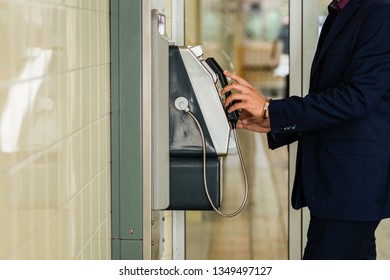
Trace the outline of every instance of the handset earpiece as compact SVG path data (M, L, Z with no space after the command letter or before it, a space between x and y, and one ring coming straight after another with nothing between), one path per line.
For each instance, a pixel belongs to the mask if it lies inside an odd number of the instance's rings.
M224 87L228 85L229 84L226 76L224 75L223 70L213 57L210 57L205 60L208 65L217 75L220 81L222 87ZM225 109L226 116L228 121L232 126L234 129L235 127L237 122L239 118L239 113L236 111L229 113L228 110L233 104L237 102L238 101L234 101L228 105ZM226 97L230 96L231 92L230 91L225 94Z

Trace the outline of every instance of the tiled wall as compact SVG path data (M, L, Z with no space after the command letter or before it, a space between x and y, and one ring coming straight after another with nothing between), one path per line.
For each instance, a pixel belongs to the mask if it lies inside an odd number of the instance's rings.
M0 259L110 259L111 248L110 243L110 150L109 27L109 0L0 0L0 213Z

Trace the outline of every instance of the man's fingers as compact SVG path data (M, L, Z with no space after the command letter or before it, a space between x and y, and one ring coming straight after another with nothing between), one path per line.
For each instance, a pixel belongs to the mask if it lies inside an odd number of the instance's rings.
M253 88L251 84L244 79L237 75L229 72L228 71L224 71L225 76L226 76L232 79L233 80L234 80L239 84L243 85L250 88Z
M250 97L245 94L237 93L233 93L228 97L227 97L225 101L225 105L226 107L233 102L236 101L236 103L232 105L229 109L229 112L231 112L235 110L244 109L243 107L244 103L248 101L249 98Z
M220 93L221 94L225 94L230 91L235 90L240 92L244 92L248 90L247 86L240 84L234 83L229 84L228 86L224 87Z

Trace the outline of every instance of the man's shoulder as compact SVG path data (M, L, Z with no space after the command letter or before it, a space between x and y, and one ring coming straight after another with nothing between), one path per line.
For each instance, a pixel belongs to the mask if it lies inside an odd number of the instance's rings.
M364 6L373 8L384 7L389 7L390 5L390 0L359 0L357 1L361 2Z
M390 0L354 0L360 2L360 15L370 22L371 21L385 22L389 22L390 18Z

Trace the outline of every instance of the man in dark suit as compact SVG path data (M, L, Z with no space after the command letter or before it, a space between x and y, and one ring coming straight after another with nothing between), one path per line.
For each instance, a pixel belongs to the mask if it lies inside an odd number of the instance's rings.
M296 209L308 206L311 217L303 259L376 259L375 230L382 219L390 217L390 0L334 0L329 6L329 14L323 27L312 66L309 92L304 98L295 96L278 100L268 100L251 85L239 76L225 72L233 81L230 85L224 88L221 94L234 90L233 94L226 100L226 105L238 100L229 110L241 110L241 116L237 127L268 134L269 148L274 149L298 140L298 151L292 201L292 206Z

